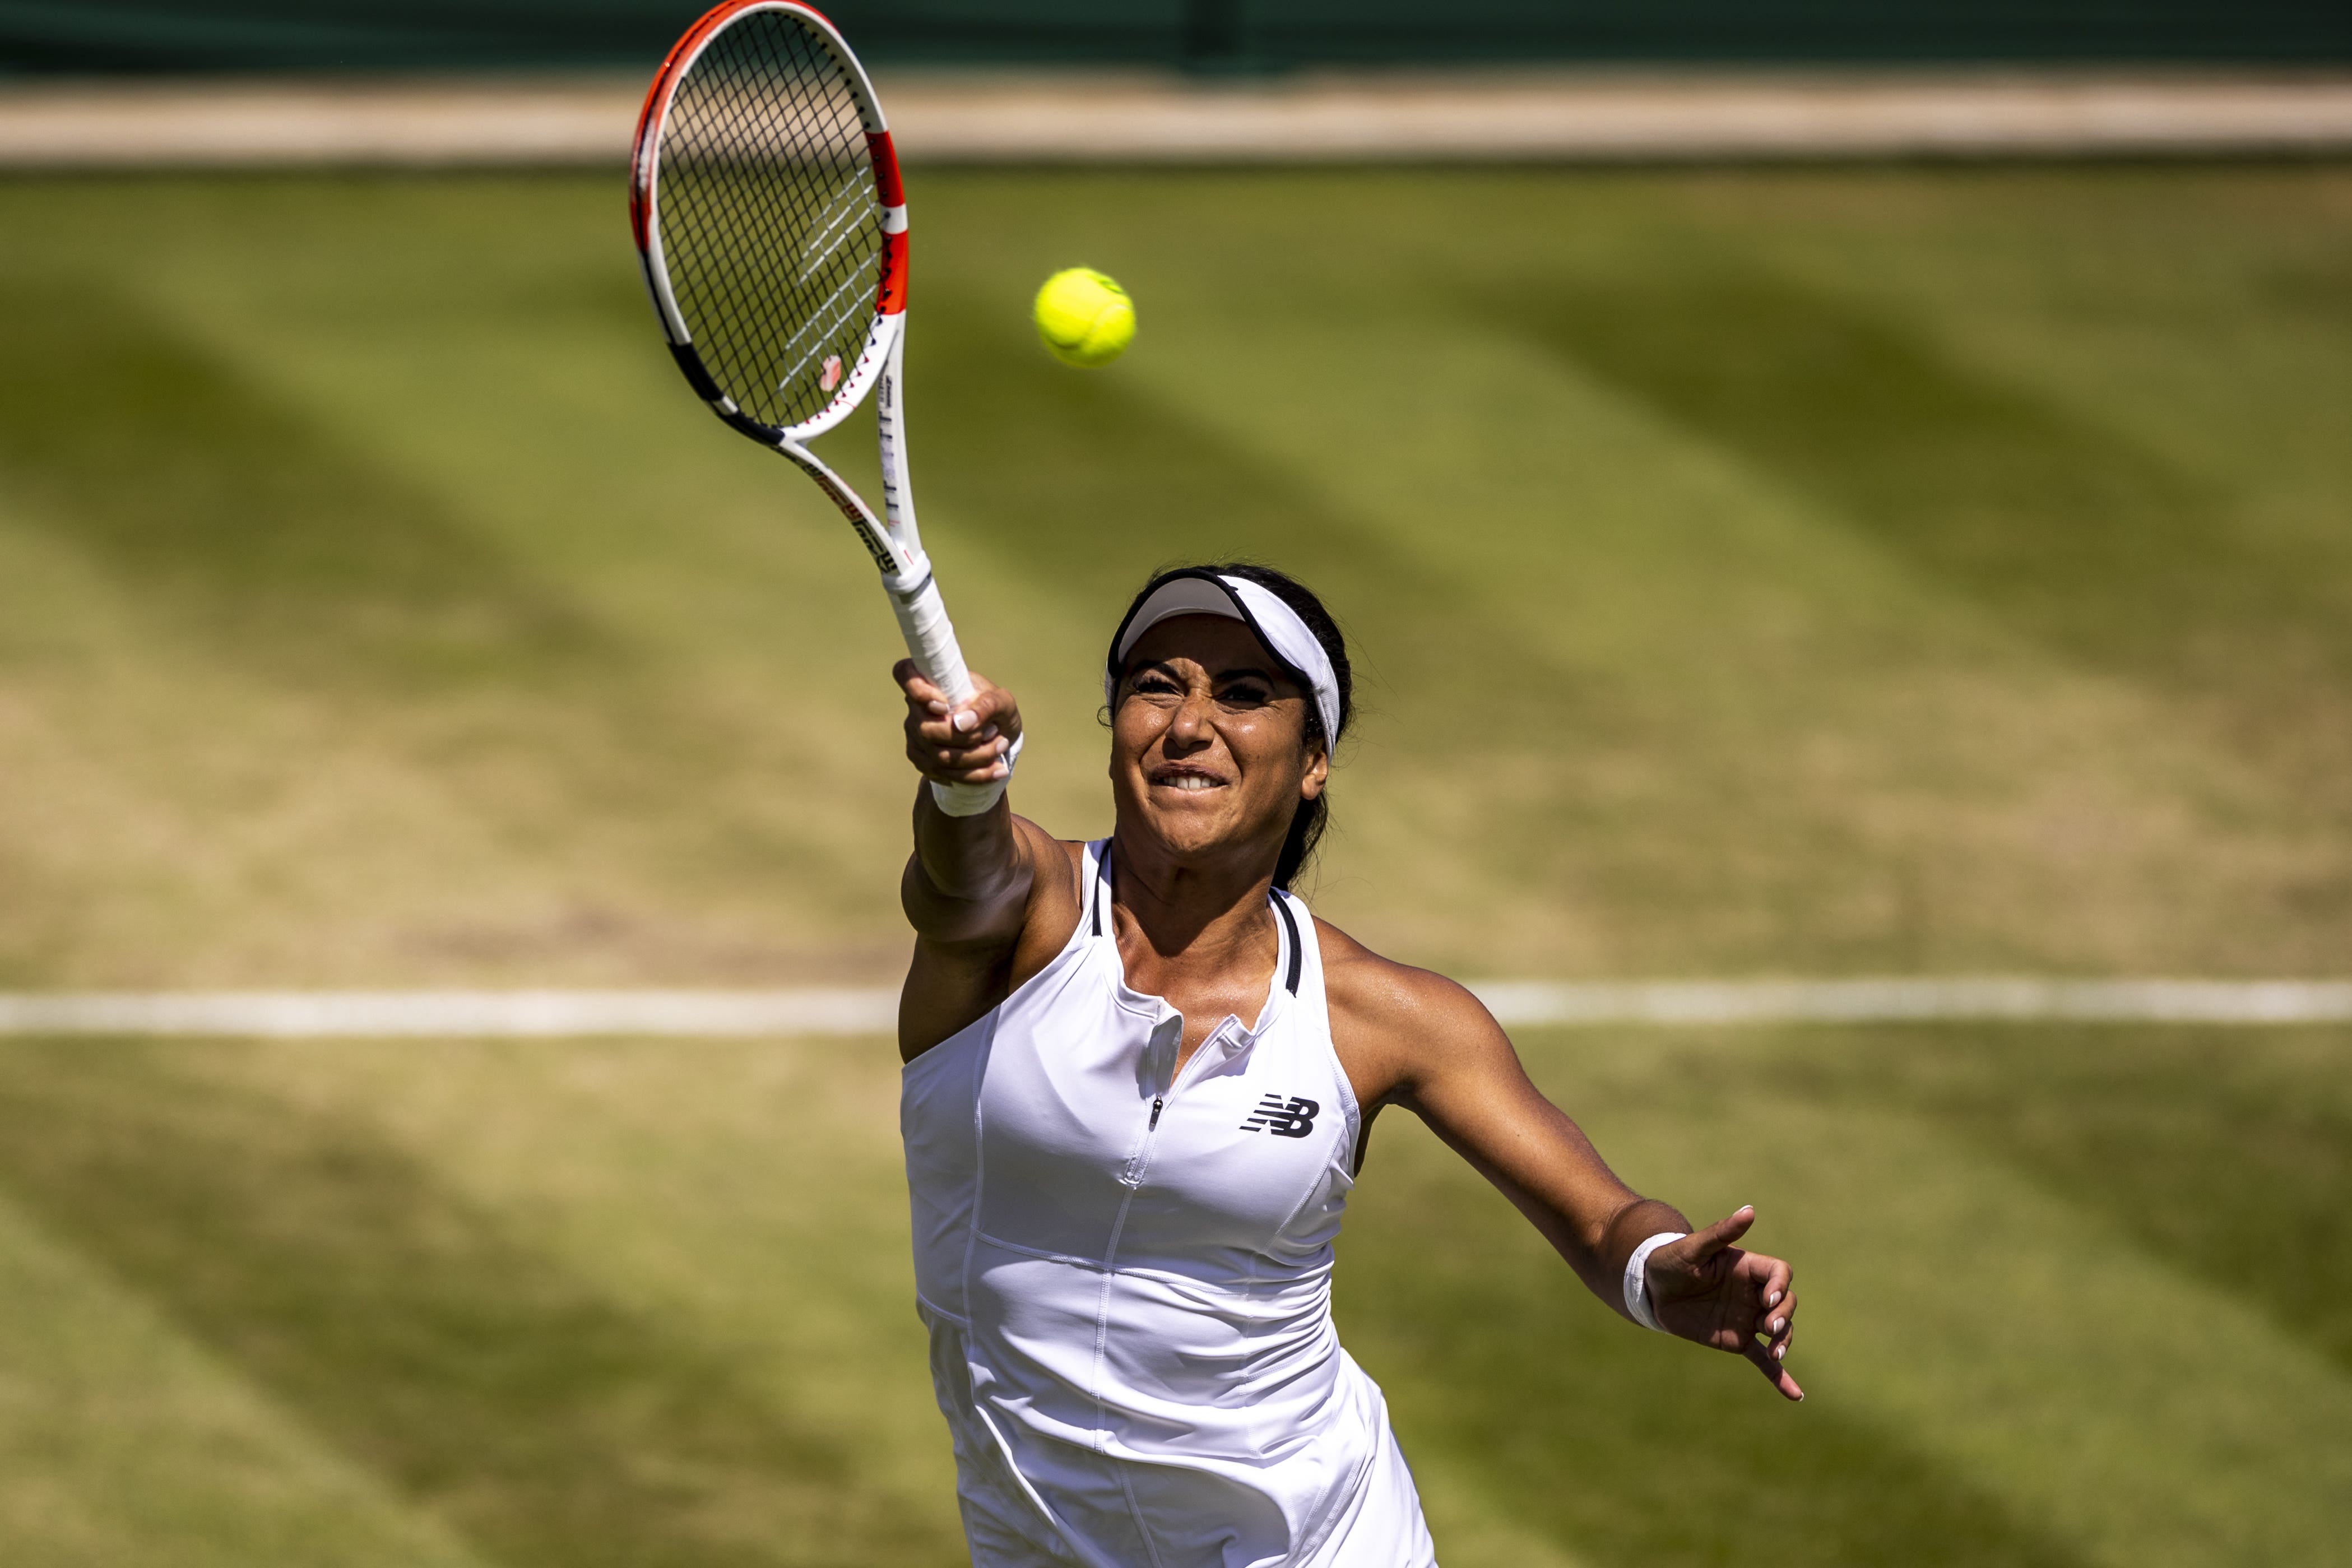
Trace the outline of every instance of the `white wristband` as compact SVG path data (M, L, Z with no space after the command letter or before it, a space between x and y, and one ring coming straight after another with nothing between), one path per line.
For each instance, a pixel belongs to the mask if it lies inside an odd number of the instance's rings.
M1650 1257L1657 1248L1683 1237L1688 1233L1659 1233L1645 1239L1634 1250L1628 1260L1623 1278L1623 1298L1627 1312L1635 1321L1652 1330L1664 1331L1652 1307L1647 1290L1646 1271Z
M948 786L933 781L930 785L934 804L946 815L955 816L978 816L991 809L1003 795L1025 739L1024 735L1015 737L1003 759L1007 771L1006 779L978 786Z

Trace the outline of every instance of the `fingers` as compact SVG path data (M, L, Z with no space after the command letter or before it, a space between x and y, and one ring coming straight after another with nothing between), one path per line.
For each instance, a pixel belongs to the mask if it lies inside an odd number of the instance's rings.
M1740 1264L1741 1272L1748 1274L1754 1280L1752 1294L1748 1297L1756 1305L1753 1331L1763 1335L1779 1331L1769 1326L1793 1300L1792 1269L1784 1260L1753 1253L1744 1253Z
M1803 1391L1783 1364L1792 1344L1798 1303L1790 1265L1782 1259L1734 1247L1757 1219L1753 1205L1744 1205L1732 1215L1652 1255L1654 1262L1667 1262L1685 1278L1671 1282L1654 1272L1651 1280L1661 1321L1680 1334L1744 1356L1790 1403L1802 1400ZM1673 1286L1681 1283L1686 1300L1675 1300Z
M1784 1397L1801 1401L1803 1393L1785 1370L1785 1360L1793 1343L1799 1298L1793 1288L1792 1271L1785 1260L1748 1253L1742 1263L1763 1268L1756 1297L1758 1309L1741 1347L1743 1354L1770 1380Z
M973 693L960 706L951 708L944 693L921 672L912 659L900 659L894 667L893 675L907 700L911 721L939 720L949 722L956 733L969 737L992 725L1003 732L1017 736L1022 731L1017 703L1012 693L973 672Z
M936 703L943 710L945 706L941 693L921 672L913 659L909 658L898 660L893 667L892 677L907 696L911 707L922 707Z
M912 659L900 659L892 671L908 702L907 754L916 768L927 777L943 783L984 784L1007 776L1010 770L1005 760L1021 728L1017 705L1011 693L975 675L973 697L961 707L951 708L942 692L922 674Z
M909 759L923 776L941 783L984 784L1002 780L1009 776L1000 737L982 747L964 751L936 751L910 747Z
M1739 1239L1754 1224L1756 1214L1752 1205L1744 1205L1732 1215L1662 1250L1677 1251L1694 1263L1702 1261Z
M1767 1351L1774 1361L1783 1361L1792 1342L1796 1322L1797 1296L1791 1291L1781 1295L1776 1304L1759 1313L1754 1332L1765 1339Z
M983 784L1006 775L1004 760L1011 742L992 725L971 736L952 735L945 719L917 723L910 721L908 753L909 760L925 776L945 782Z
M1748 1337L1755 1309L1768 1291L1759 1282L1758 1266L1778 1261L1745 1252L1731 1245L1752 1226L1756 1217L1752 1205L1746 1205L1725 1218L1652 1253L1648 1280L1654 1310L1669 1331L1730 1352Z
M1744 1348L1743 1354L1758 1369L1783 1397L1792 1402L1801 1402L1804 1396L1802 1389L1781 1363L1759 1343L1751 1342Z
M972 697L955 712L955 722L960 730L975 731L992 725L1009 734L1018 734L1020 731L1018 706L1011 692L975 674L972 678L975 689Z

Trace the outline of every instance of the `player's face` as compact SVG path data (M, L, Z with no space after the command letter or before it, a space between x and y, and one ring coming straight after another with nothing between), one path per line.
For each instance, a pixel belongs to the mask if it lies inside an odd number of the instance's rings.
M1244 622L1222 616L1187 615L1162 621L1137 641L1116 692L1111 774L1120 818L1146 828L1178 856L1262 852L1270 867L1299 803L1319 795L1328 771L1323 746L1305 743L1311 696L1280 670Z

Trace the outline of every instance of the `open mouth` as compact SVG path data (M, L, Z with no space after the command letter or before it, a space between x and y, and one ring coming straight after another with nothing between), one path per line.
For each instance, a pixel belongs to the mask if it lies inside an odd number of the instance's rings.
M1188 768L1162 768L1152 771L1149 780L1154 786L1171 788L1185 793L1197 793L1224 787L1226 781L1208 773Z

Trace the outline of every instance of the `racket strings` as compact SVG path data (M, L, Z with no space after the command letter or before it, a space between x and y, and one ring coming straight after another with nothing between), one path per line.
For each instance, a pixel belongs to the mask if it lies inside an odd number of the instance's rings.
M844 68L821 38L787 14L757 11L712 39L677 89L659 149L659 217L669 282L699 356L719 388L754 419L780 427L802 423L827 405L863 349L871 328L885 244L864 126Z
M698 339L747 410L773 423L792 423L823 406L824 389L806 386L808 362L851 321L864 324L853 295L855 277L811 276L824 270L793 264L808 254L814 184L854 185L863 133L828 54L813 48L795 25L779 28L732 28L726 51L706 58L713 69L702 83L725 89L698 91L682 125L690 140L701 142L706 168L720 177L698 182L688 254L709 263L698 268L717 319ZM812 297L811 281L834 284L824 294ZM796 324L781 342L776 331L787 321Z
M786 37L787 60L776 59L772 39L739 26L709 57L688 95L674 148L681 174L696 152L712 178L697 183L693 193L707 199L677 205L689 209L696 257L714 265L701 268L730 328L747 325L741 308L760 292L743 285L780 277L790 260L784 250L794 232L806 226L805 203L792 184L763 177L762 163L779 153L805 163L810 149L823 149L826 130L813 123L806 88L824 62L810 60L800 38ZM756 259L757 269L724 264ZM803 90L777 92L778 83Z

